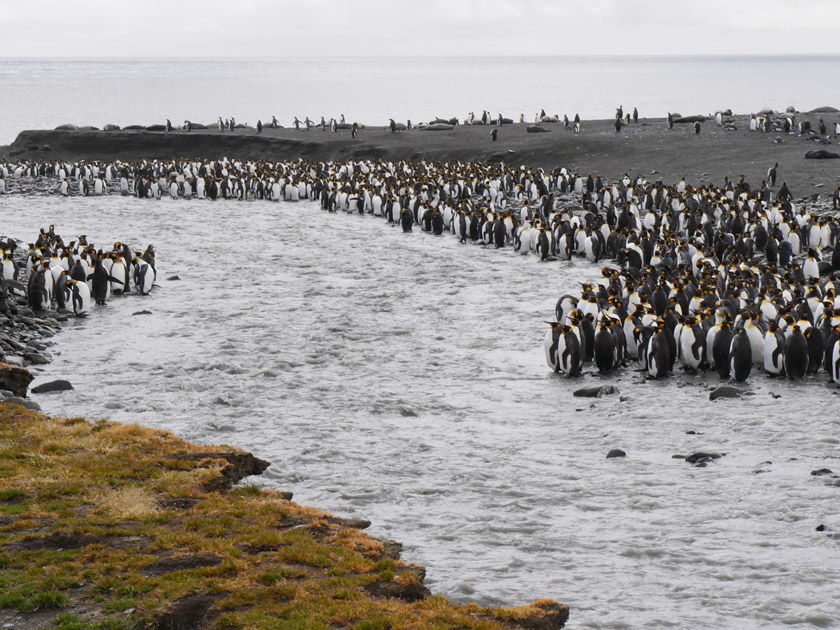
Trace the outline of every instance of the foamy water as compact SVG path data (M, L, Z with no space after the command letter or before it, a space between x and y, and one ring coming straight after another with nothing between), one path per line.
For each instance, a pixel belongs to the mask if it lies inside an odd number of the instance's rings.
M67 377L76 390L34 397L49 413L132 422L167 429L191 441L235 444L273 463L256 483L294 492L296 501L372 521L371 533L404 542L404 559L428 566L428 587L455 600L508 605L550 596L572 606L569 628L648 628L705 626L721 628L832 627L839 623L840 541L839 488L809 472L826 467L840 473L840 417L836 390L825 378L792 384L754 373L744 400L707 400L718 377L680 377L647 383L631 368L605 380L591 374L570 382L545 366L541 341L558 296L600 276L599 268L583 261L539 263L537 258L389 227L382 219L324 212L311 203L149 201L123 197L73 198L0 196L3 232L28 240L49 223L68 240L83 232L97 245L124 241L139 249L153 242L159 255L159 285L150 296L116 298L84 319L69 322L54 339L53 362L38 373L35 383ZM573 389L605 382L616 384L622 395L601 399L573 399ZM700 469L672 457L704 449L726 452L726 456ZM615 446L628 452L627 459L605 459Z

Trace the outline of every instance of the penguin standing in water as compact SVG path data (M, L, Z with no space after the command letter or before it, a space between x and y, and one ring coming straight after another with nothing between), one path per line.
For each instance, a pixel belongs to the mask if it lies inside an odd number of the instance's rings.
M831 359L829 372L833 382L840 385L840 342L836 342L833 346L831 353ZM835 334L840 334L840 330L835 326Z
M135 286L141 295L147 295L153 287L155 274L153 267L147 262L141 258L135 258L132 260L134 271L134 280Z
M504 222L501 218L496 220L493 226L493 240L496 248L501 248L505 246L506 234L506 230Z
M712 356L715 368L721 378L728 378L730 375L730 367L729 356L733 336L729 321L724 321L714 337L712 347Z
M90 307L91 297L90 289L86 283L74 280L66 280L66 285L68 301L75 315L79 317L86 315Z
M768 325L768 330L764 337L763 362L764 368L767 373L772 376L776 376L781 375L784 370L784 360L785 338L778 325L775 320L771 320Z
M730 375L734 378L736 382L743 382L749 377L752 366L752 351L749 337L745 329L742 328L732 339L729 355L729 365Z
M579 339L571 327L557 322L546 322L551 328L545 335L544 346L547 364L551 367L554 372L563 372L568 377L580 375L581 351Z
M557 354L561 371L565 373L568 378L581 375L582 357L581 343L578 336L573 330L571 326L562 326L563 331L558 340L557 349Z
M97 256L95 262L94 270L90 277L91 283L91 292L96 305L101 306L105 305L111 291L111 282L121 283L120 280L111 276L108 270L106 270L101 257Z
M400 212L399 222L404 233L412 232L413 222L413 216L410 210L406 208L402 208Z
M648 376L655 379L663 378L667 377L669 366L671 363L669 344L664 331L664 323L660 323L656 332L651 336L647 346L646 359L646 371Z
M545 335L544 346L546 361L548 365L555 373L560 371L560 362L558 354L558 346L560 337L563 333L562 324L555 322L545 322L551 326Z
M616 351L615 337L611 331L609 325L603 321L598 325L598 329L594 336L593 347L594 345L594 361L596 366L601 374L608 374L615 367Z
M33 268L29 277L28 288L28 304L33 311L48 310L50 306L50 299L47 287L47 282L52 282L52 278L47 268L40 267L38 268ZM48 281L47 279L48 274L50 276Z
M431 230L434 235L438 236L442 235L444 224L443 217L441 211L436 207L432 210L431 219Z
M794 324L792 333L786 338L784 353L784 360L785 370L788 378L792 380L797 380L803 378L808 371L809 359L809 354L808 343L799 326Z
M815 374L819 371L823 361L825 339L822 330L813 326L809 326L803 333L807 341L809 358L809 364L807 372Z

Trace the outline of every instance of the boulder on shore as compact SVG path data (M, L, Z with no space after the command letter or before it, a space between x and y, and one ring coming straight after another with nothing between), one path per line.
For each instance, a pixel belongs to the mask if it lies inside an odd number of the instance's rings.
M74 388L69 381L63 379L59 379L50 382L44 383L32 388L32 393L37 394L48 393L62 391L73 390Z
M27 389L33 378L32 374L25 368L5 363L0 363L0 389L8 390L12 392L17 396L22 397L26 396Z

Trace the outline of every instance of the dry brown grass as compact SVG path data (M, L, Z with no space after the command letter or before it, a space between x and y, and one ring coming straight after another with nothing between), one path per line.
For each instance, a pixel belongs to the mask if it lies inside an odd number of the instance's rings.
M500 609L458 605L437 596L413 603L371 597L365 588L383 582L397 588L418 588L420 568L386 557L384 543L317 508L299 506L276 492L244 487L224 493L205 490L226 471L225 455L236 449L188 444L169 433L131 425L45 417L14 406L0 404L0 606L25 611L46 607L72 607L74 612L62 615L58 630L88 627L115 630L150 627L158 617L187 595L212 594L217 628L357 628L498 630L550 615L550 605Z

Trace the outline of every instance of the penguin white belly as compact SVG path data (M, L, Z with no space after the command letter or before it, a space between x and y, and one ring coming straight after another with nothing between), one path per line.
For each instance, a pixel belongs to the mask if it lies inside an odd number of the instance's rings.
M834 344L832 353L831 362L831 378L835 383L840 384L840 341Z
M559 372L560 366L558 355L558 347L554 342L554 329L552 326L547 332L544 339L544 348L547 365L555 372Z
M91 296L90 289L86 283L72 280L68 282L68 286L71 290L68 296L68 302L72 304L72 310L76 316L81 316L85 314L89 311L91 303Z
M764 337L760 329L755 326L747 326L746 328L747 336L750 342L753 365L757 367L762 366L764 359Z
M110 289L111 293L124 292L125 287L124 283L125 273L125 265L120 261L115 261L109 271L112 278L110 282Z
M141 295L147 295L152 289L155 275L153 269L147 262L141 260L135 261L134 278L134 283L136 288Z
M763 365L764 369L768 374L777 375L781 374L784 366L784 355L783 348L779 348L777 337L772 332L768 332L765 338L765 342L763 348Z

